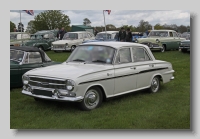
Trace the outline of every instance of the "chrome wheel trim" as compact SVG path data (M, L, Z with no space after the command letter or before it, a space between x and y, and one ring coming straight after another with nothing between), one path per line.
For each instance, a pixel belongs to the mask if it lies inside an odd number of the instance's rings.
M157 92L159 88L159 79L157 78L153 78L152 83L151 81L151 86L152 92Z
M162 44L161 52L164 52L165 50L165 46L163 45Z
M93 109L97 107L99 103L100 99L99 93L95 90L92 89L90 90L85 94L84 101L84 105L89 109Z
M72 46L71 49L72 52L75 48L75 46Z

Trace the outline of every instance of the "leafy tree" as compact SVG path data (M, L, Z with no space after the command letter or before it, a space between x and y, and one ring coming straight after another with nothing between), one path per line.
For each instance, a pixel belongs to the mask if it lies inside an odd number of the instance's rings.
M61 29L60 28L64 27L65 29L65 30L69 31L70 30L70 26L69 26L71 22L68 16L62 13L62 11L58 10L48 10L40 13L36 16L35 17L33 22L33 26L32 26L34 30L38 31L41 30L52 30L57 28Z
M10 32L13 32L15 30L13 29L17 27L16 26L11 20L10 22Z
M152 29L152 25L148 23L150 22L142 20L141 20L138 25L137 30L140 32L146 32L148 30Z
M34 20L31 20L30 22L29 20L26 30L27 33L33 34L38 31L34 28Z
M90 26L91 22L88 18L84 18L86 19L83 19L83 25L88 26Z
M157 23L154 27L154 29L159 30L159 29L163 29L163 26L161 24Z

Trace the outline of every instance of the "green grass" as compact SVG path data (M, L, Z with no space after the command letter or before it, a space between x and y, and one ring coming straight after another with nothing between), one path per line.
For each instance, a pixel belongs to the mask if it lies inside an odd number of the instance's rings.
M21 88L13 89L10 92L10 128L13 129L190 129L190 54L177 51L168 51L163 53L159 52L153 52L156 59L163 60L171 62L175 71L174 75L175 77L174 81L162 85L158 93L152 94L149 93L145 90L132 93L122 96L114 98L105 102L97 109L90 111L80 111L76 103L68 102L41 101L37 102L32 98L21 94ZM71 53L54 53L52 50L45 53L47 53L52 60L64 62Z

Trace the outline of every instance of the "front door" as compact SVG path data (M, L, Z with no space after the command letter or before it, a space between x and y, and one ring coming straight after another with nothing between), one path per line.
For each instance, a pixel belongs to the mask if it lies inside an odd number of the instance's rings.
M137 71L135 69L133 61L132 63L131 48L127 47L119 50L117 56L114 67L115 77L115 86L114 95L116 95L122 93L123 93L136 89L137 73Z

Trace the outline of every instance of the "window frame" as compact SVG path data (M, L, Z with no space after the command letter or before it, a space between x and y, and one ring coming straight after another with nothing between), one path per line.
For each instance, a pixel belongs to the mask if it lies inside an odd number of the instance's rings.
M33 53L31 52L26 52L26 54L25 54L23 59L22 64L39 64L43 63L43 62L40 52L36 52L39 53L41 60L41 62L33 63L29 63L29 53ZM25 62L27 55L28 57L28 63L25 63Z
M117 50L117 52L115 56L114 63L114 65L118 65L123 64L133 63L132 50L130 46L123 46L125 47L121 47L121 48ZM132 62L121 63L120 61L120 64L117 60L117 58L119 54L120 50L125 49L127 49L128 47L130 51L131 61Z

